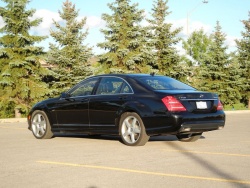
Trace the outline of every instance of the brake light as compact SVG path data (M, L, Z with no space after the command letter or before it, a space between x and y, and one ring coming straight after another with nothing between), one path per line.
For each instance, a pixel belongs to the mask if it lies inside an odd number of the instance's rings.
M223 106L220 100L218 102L217 110L223 110Z
M162 101L165 105L169 111L186 111L186 108L180 103L181 102L174 97L172 96L167 96L163 98Z

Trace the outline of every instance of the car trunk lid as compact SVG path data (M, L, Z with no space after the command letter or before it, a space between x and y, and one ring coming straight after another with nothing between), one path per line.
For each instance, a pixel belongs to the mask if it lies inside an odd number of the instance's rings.
M222 106L219 100L218 95L214 93L198 91L190 90L184 91L186 90L174 90L170 91L156 91L165 95L165 97L169 96L173 96L174 97L185 107L186 111L194 113L208 113L215 112L218 110L222 110Z

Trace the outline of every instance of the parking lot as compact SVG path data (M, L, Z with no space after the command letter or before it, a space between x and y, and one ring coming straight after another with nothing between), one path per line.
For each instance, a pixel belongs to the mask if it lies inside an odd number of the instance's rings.
M168 136L152 137L146 145L141 147L131 147L123 145L119 140L119 137L110 136L90 137L86 135L58 135L52 139L46 140L37 140L27 128L27 122L0 123L0 186L5 188L10 187L79 187L87 188L134 187L201 187L205 188L218 187L238 187L243 188L250 187L250 111L245 112L236 112L227 114L227 119L225 128L221 130L204 133L202 137L196 142L187 143L178 141L175 136Z

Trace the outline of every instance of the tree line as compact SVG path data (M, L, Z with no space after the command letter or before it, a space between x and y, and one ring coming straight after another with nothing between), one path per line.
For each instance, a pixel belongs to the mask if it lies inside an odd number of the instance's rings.
M25 116L33 104L48 97L54 97L65 91L81 80L89 76L104 73L153 73L169 76L191 85L200 90L218 93L224 105L230 108L238 105L244 107L249 106L250 90L250 11L249 19L241 21L244 27L241 39L236 40L237 48L235 52L228 53L225 43L226 36L217 20L213 33L208 36L202 29L195 31L185 40L179 37L182 28L174 29L172 24L166 21L167 16L171 13L167 4L169 0L155 0L152 4L151 15L150 19L144 18L144 10L139 9L139 3L131 4L130 0L114 0L106 5L111 9L111 14L103 13L102 18L107 24L101 31L105 38L104 42L98 43L98 47L106 51L97 57L89 46L83 44L88 35L88 29L84 29L86 22L86 17L80 20L77 19L79 11L70 0L65 0L58 13L64 22L57 22L53 19L53 26L50 30L50 36L54 39L54 43L49 43L49 49L46 53L43 48L37 45L40 41L46 40L46 36L30 35L30 27L37 27L43 19L31 19L36 9L27 10L26 6L31 1L27 0L0 0L6 3L6 7L0 7L0 14L5 24L0 30L0 118L14 116L14 110L17 109ZM182 42L186 55L180 55L175 45ZM50 68L41 67L41 61L46 61ZM148 26L140 24L146 19ZM90 61L94 56L98 60L94 62Z

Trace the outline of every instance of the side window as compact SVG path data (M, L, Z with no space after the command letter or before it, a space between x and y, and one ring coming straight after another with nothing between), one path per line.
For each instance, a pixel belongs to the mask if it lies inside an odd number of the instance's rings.
M70 93L71 98L72 97L83 96L87 95L91 95L92 92L94 88L96 83L98 80L98 78L93 78L81 83L74 88L73 89Z
M124 82L124 84L120 92L121 93L133 93L130 87L127 83Z
M96 94L99 95L107 95L120 93L120 91L124 81L122 79L113 77L105 77L107 78L102 78L102 79L97 89L97 90Z

